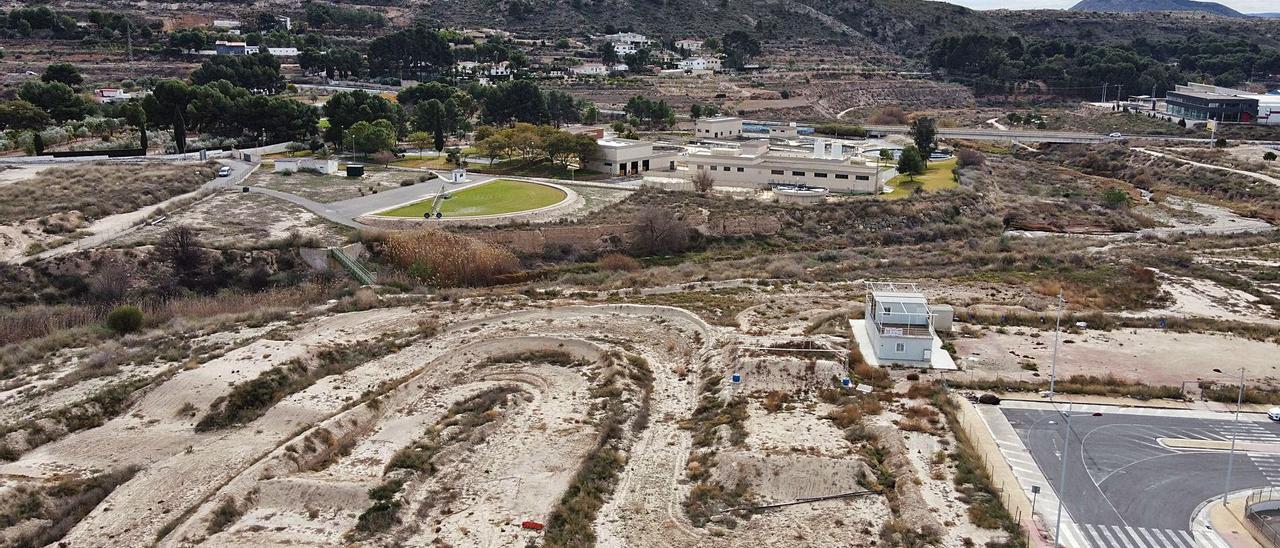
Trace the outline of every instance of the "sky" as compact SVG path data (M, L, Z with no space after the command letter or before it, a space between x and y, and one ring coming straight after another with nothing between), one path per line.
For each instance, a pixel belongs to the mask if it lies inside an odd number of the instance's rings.
M995 9L999 8L1018 9L1062 9L1069 8L1079 0L944 0L953 3L976 9ZM1217 2L1225 5L1244 13L1280 12L1280 5L1274 0L1217 0Z

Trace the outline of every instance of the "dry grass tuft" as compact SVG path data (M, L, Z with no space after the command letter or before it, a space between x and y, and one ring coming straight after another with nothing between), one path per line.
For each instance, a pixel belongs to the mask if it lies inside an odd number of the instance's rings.
M467 236L431 229L398 232L387 235L384 252L389 262L405 270L425 283L442 287L480 286L498 283L502 277L520 271L520 264L515 255L505 248Z

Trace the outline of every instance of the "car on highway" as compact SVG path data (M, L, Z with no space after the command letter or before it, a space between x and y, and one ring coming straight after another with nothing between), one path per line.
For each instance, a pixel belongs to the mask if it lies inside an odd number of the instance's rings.
M1267 411L1267 415L1271 420L1276 421L1280 421L1280 407L1273 407Z
M218 177L228 177L231 173L231 168L227 166L224 166L219 169L217 173Z
M1124 136L1119 132L1113 132L1108 135L1108 137L1113 138L1121 138Z

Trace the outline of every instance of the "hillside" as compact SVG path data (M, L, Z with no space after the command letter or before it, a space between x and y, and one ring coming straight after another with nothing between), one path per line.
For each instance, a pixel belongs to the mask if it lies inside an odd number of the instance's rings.
M1218 3L1189 0L1082 0L1069 10L1076 11L1086 11L1116 13L1134 13L1176 11L1204 12L1227 17L1246 17L1242 13Z
M921 52L934 38L950 33L971 30L997 30L986 14L946 3L917 0L845 0L841 1L727 0L493 0L424 0L421 4L430 17L442 23L465 26L498 27L513 31L539 32L545 34L579 35L584 32L601 33L608 27L627 29L663 38L718 36L733 29L755 31L765 41L803 38L814 40L879 46L898 54L911 56Z
M985 13L995 24L1024 36L1089 42L1102 45L1128 45L1138 36L1151 40L1179 40L1197 32L1220 36L1247 36L1249 41L1266 48L1280 48L1280 19L1255 17L1237 18L1213 16L1195 12L1105 13L1087 11L1045 10L998 10Z

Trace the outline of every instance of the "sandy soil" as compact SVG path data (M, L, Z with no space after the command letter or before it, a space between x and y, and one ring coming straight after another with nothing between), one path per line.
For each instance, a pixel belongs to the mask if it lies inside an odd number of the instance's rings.
M1203 378L1219 378L1213 368L1245 367L1250 379L1264 379L1280 375L1280 371L1274 358L1279 347L1275 343L1254 341L1228 335L1174 333L1152 329L1105 331L1088 330L1078 333L1063 333L1060 347L1058 374L1064 376L1077 374L1110 375L1155 385L1174 385ZM994 375L1029 380L1046 379L1051 365L1053 333L1026 329L1012 329L1005 333L984 329L980 338L958 338L954 341L960 361L969 371L956 374L962 377L975 375ZM1038 365L1040 375L1021 369L1020 364L1029 361ZM1206 359L1213 356L1231 356L1229 366L1220 360Z

